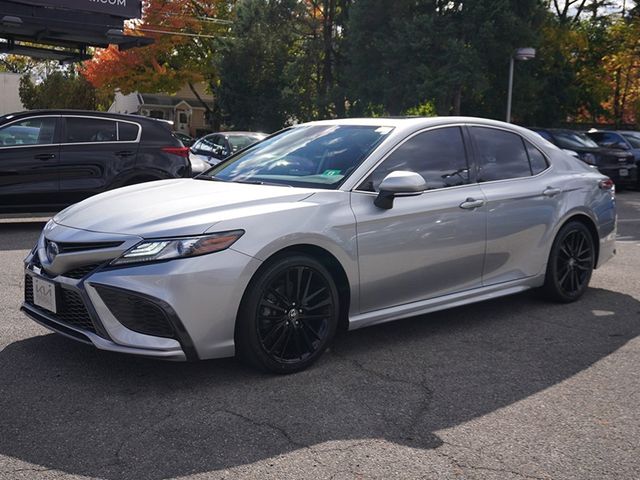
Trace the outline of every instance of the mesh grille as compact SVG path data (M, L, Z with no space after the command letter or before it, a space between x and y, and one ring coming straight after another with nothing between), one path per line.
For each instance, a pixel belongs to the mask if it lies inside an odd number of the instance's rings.
M86 276L93 271L102 265L101 263L96 263L89 265L81 266L64 273L62 276L69 278L76 279L80 279Z
M79 294L74 291L62 288L56 307L58 312L54 313L35 305L33 301L33 282L30 275L25 275L25 302L37 310L60 322L74 327L92 332L97 333L82 299Z
M163 309L158 305L147 299L137 295L109 288L95 286L98 292L109 309L120 323L131 330L144 334L155 336L171 338L176 338L174 330Z

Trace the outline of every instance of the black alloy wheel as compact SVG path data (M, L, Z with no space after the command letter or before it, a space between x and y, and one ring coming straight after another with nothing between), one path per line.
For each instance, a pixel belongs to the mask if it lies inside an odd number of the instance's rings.
M585 225L579 222L573 221L564 226L557 235L551 250L544 287L551 298L563 302L573 302L582 296L588 287L595 264L595 251L593 239L589 231Z
M262 369L278 373L290 373L304 369L316 360L326 348L333 337L338 323L339 305L338 293L331 275L323 265L313 258L303 255L296 254L272 261L251 283L240 310L236 333L236 345L241 358Z

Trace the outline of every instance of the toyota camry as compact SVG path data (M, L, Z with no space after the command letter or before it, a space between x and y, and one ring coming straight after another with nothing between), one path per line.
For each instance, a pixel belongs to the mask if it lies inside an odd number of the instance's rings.
M236 356L263 370L288 374L308 367L323 353L339 328L354 329L538 288L554 301L573 302L585 293L593 271L614 255L616 227L615 192L612 180L567 154L529 130L491 120L460 117L435 118L357 119L314 122L287 128L242 151L195 178L155 181L102 193L63 210L49 221L25 262L25 300L21 309L32 319L54 331L104 350L175 360L192 360Z

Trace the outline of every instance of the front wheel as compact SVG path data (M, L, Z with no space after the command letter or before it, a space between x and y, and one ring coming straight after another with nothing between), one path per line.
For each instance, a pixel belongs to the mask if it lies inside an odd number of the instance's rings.
M554 300L567 303L579 299L584 293L588 287L595 263L595 248L591 234L587 227L581 222L573 221L562 227L553 243L548 262L544 287L547 296Z
M339 313L339 298L336 286L329 271L319 262L313 258L302 254L276 257L251 281L240 308L236 329L236 347L238 356L243 360L263 370L279 373L292 373L305 369L319 357L327 347L335 334Z

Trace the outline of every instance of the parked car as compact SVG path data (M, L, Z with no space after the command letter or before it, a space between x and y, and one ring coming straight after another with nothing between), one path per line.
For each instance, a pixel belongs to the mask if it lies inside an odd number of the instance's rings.
M215 165L231 155L257 142L264 139L267 135L263 133L249 132L221 132L207 135L197 140L190 148L189 158L194 162L194 168L199 168L195 162L199 161L206 162L207 166Z
M587 133L599 146L608 148L621 150L630 152L634 157L637 167L640 171L640 132L632 131L617 131L591 130ZM640 188L640 175L638 175L638 181L636 185Z
M189 177L191 172L187 149L171 133L168 124L144 117L87 111L61 110L42 110L17 113L0 117L0 212L15 212L55 211L93 195L117 187L159 179Z
M181 132L173 131L173 135L179 140L181 141L184 146L189 147L194 143L195 139L192 137L188 135Z
M235 355L264 370L287 374L308 367L328 347L338 326L354 329L541 287L550 299L572 303L585 293L593 271L615 254L616 214L613 182L596 170L572 158L527 129L496 121L459 117L432 118L331 120L294 126L248 148L196 178L132 186L98 195L62 211L49 222L25 262L25 301L22 308L34 320L51 329L104 350L175 360L215 358Z
M638 175L634 159L631 153L609 148L604 148L600 146L585 133L566 129L547 129L533 128L533 130L544 138L562 149L569 150L576 152L581 160L588 164L596 167L599 171L613 180L618 187L636 186Z

